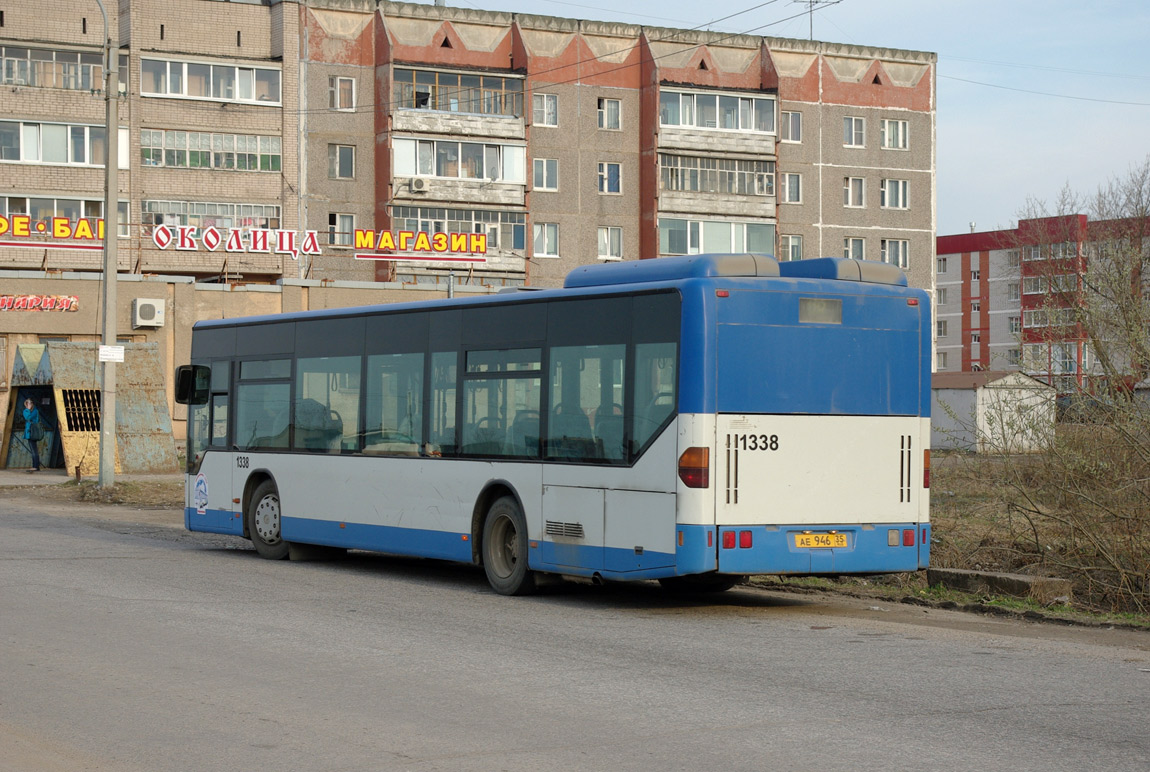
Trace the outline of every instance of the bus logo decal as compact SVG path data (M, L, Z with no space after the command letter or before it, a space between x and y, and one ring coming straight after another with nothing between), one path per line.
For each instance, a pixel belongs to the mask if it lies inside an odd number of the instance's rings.
M205 476L202 472L197 475L194 486L193 493L193 503L196 508L196 513L202 515L206 514L208 503L208 484Z

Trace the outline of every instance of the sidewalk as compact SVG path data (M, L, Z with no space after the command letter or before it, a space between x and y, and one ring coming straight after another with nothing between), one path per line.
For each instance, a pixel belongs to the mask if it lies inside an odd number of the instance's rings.
M60 484L74 480L74 476L67 474L64 469L43 469L39 472L29 473L27 469L18 468L16 469L0 469L0 488L7 487ZM115 482L156 480L180 482L184 476L182 472L161 474L115 474ZM97 481L97 476L84 476L84 481Z

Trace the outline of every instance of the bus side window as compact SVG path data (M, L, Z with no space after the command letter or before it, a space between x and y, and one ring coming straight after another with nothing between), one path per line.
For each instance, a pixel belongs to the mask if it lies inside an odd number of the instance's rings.
M636 345L635 411L633 435L636 453L643 448L676 409L676 343L647 343Z
M356 356L300 358L297 362L296 387L296 400L294 408L294 449L311 452L332 453L358 450L358 431L361 357Z
M457 446L456 401L457 375L457 351L432 353L431 384L431 413L429 449L430 455L455 455Z
M624 373L626 349L625 344L553 347L551 351L550 388L551 408L547 442L548 456L556 458L602 462L624 460Z
M364 452L369 454L414 456L419 454L423 441L423 407L424 353L402 353L369 356L367 362L367 377Z

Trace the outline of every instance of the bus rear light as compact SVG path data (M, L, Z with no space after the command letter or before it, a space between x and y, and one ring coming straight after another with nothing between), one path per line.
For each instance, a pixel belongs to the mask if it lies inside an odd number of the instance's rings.
M930 450L926 449L924 452L924 483L923 487L926 489L930 489Z
M752 531L747 530L739 531L739 547L743 549L748 549L752 547L753 543L753 538Z
M716 296L722 298L727 298L730 294L728 290L724 290L720 289L721 290L716 290Z
M736 545L736 535L734 531L724 531L722 535L722 545L724 549L733 549Z
M714 535L712 531L708 530L707 535L707 548L714 546L713 535Z
M915 529L907 529L902 531L902 544L909 547L915 545Z
M705 447L691 447L686 449L680 457L678 467L678 474L683 483L690 488L709 488L709 449Z

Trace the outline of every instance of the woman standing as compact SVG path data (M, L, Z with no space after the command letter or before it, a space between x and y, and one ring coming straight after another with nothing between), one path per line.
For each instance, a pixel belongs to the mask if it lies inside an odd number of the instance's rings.
M32 426L40 424L40 415L32 399L29 398L24 401L23 417L25 422L24 429L24 438L31 451L32 463L32 468L28 471L33 472L40 472L40 460L38 450L38 440L34 441L31 438L32 430Z

